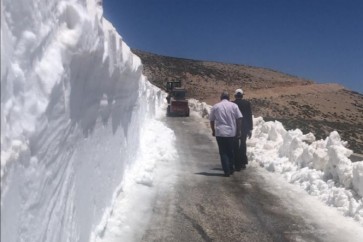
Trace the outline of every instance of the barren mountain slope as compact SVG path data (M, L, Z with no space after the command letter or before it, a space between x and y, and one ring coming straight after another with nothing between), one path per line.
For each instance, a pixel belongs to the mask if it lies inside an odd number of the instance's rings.
M299 128L306 132L312 131L318 139L325 138L331 131L336 130L341 134L342 139L349 142L349 146L355 153L363 153L363 95L349 90L337 84L317 84L312 81L268 69L241 65L201 61L162 56L137 50L133 50L141 59L144 65L144 73L152 83L160 87L168 80L181 80L188 91L188 96L212 105L218 102L221 91L227 89L232 95L236 88L242 88L245 92L245 98L251 101L255 116L263 116L265 120L279 120L289 129Z

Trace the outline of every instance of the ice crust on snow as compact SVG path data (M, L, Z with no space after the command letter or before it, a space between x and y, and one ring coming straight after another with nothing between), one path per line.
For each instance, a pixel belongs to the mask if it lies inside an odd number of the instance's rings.
M102 240L103 233L107 228L109 213L118 196L130 183L148 187L153 185L153 173L155 169L150 163L167 155L161 153L145 154L142 161L138 152L146 145L142 138L146 131L146 120L159 128L158 132L163 133L171 132L168 128L158 123L157 117L165 97L161 90L150 84L142 74L142 67L140 59L132 53L127 45L109 22L102 17L103 12L100 0L1 0L1 7L1 221L1 241L91 241ZM136 172L134 167L140 163L149 168ZM172 134L168 142L172 145Z
M247 140L248 148L248 155L250 163L255 163L269 171L280 174L290 183L298 185L311 195L317 197L328 205L336 208L346 216L352 217L363 226L363 161L352 163L349 157L353 152L350 149L346 148L347 142L341 140L338 132L334 131L324 140L315 140L313 133L303 134L300 129L290 130L286 130L283 126L281 122L275 121L265 122L262 117L253 118L254 128L251 139ZM211 106L197 100L191 99L190 106L194 111L198 113L203 117L208 117Z

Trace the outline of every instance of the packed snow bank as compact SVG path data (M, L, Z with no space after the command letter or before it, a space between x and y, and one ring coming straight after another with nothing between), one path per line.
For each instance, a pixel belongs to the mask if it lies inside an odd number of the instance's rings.
M280 122L276 121L265 122L262 117L254 118L254 129L252 134L252 138L247 141L249 161L265 168L269 171L282 174L287 181L298 185L308 192L311 195L316 196L328 205L335 207L345 215L352 217L363 226L363 161L352 163L349 157L353 152L345 147L347 142L341 140L339 134L335 131L330 134L325 140L316 140L312 133L304 134L299 129L287 131ZM193 99L190 99L190 108L204 117L208 118L211 106Z
M152 120L143 124L142 131L143 137L140 142L140 148L134 166L125 173L125 178L120 186L121 192L116 192L114 197L113 204L104 215L101 222L91 236L91 242L108 242L131 241L141 241L144 231L150 220L153 210L154 203L148 201L153 201L158 191L167 192L173 185L176 179L174 172L177 168L178 163L172 162L177 159L177 154L174 143L175 136L172 130L166 128L164 124L158 120ZM165 118L165 109L158 113Z
M1 0L1 194L1 241L89 241L91 235L101 223L122 187L126 172L136 163L145 121L153 119L163 100L163 93L148 82L142 74L142 66L139 58L133 54L109 22L102 17L101 0L33 0ZM152 180L146 175L138 181L142 184L150 186ZM165 126L162 132L169 130Z

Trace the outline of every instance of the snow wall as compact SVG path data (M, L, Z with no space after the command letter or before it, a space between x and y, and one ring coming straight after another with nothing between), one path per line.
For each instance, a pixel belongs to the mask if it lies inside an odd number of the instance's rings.
M150 84L142 74L142 67L140 59L132 53L112 26L103 16L102 0L1 0L1 241L90 241L90 236L101 221L107 207L111 205L115 193L122 182L126 170L135 160L139 146L141 126L146 119L152 119L162 99L162 92Z

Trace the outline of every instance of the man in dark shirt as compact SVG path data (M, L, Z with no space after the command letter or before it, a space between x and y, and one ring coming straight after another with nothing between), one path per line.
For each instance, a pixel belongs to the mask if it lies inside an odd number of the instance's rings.
M251 105L249 101L243 99L244 93L242 89L237 89L235 92L235 99L233 102L237 104L243 116L242 121L242 132L240 138L235 138L234 147L235 167L236 171L240 171L241 169L245 169L248 162L247 154L246 153L247 149L246 142L247 137L251 138L252 131L253 127L252 114Z

